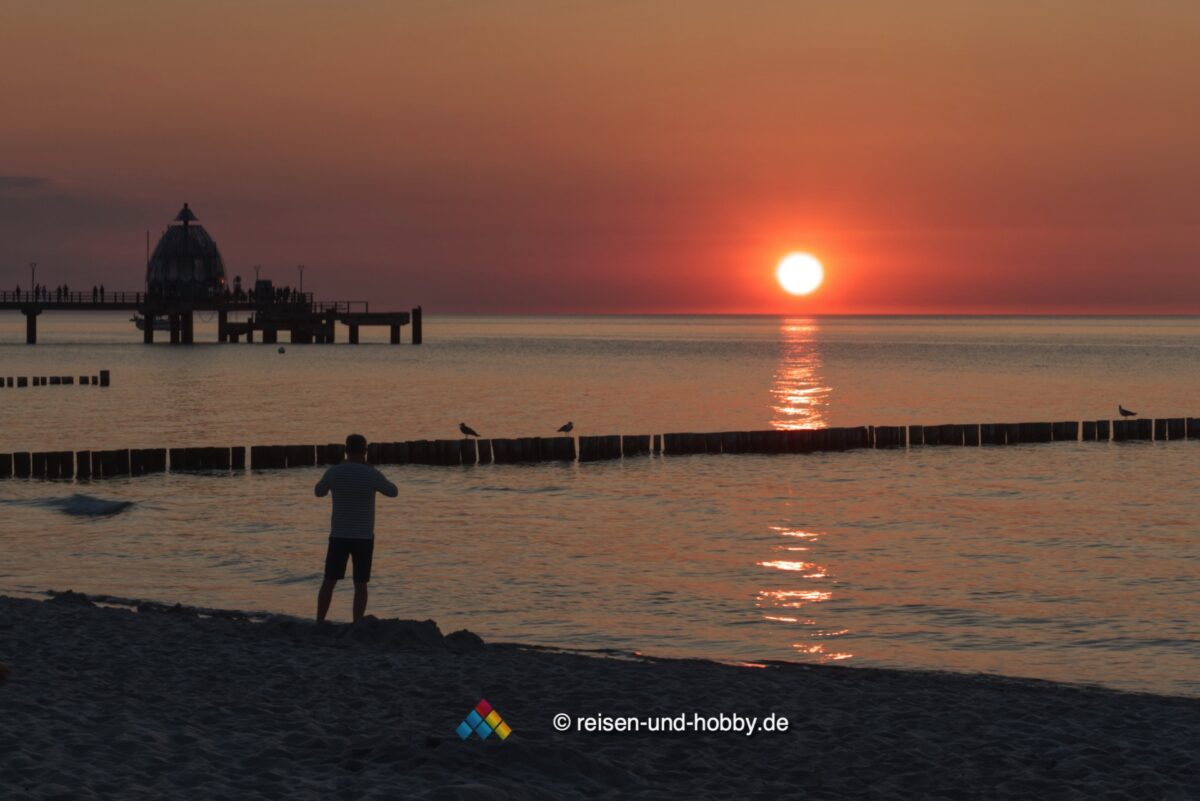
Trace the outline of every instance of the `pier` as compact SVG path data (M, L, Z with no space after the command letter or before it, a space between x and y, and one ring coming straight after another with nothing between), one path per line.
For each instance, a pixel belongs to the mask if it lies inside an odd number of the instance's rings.
M450 439L373 442L368 445L368 463L380 465L428 465L464 467L530 463L583 463L632 458L751 454L772 455L829 453L859 449L893 450L932 447L980 447L1069 442L1110 443L1200 440L1200 418L1173 417L1156 419L848 427L696 433L538 437L507 439ZM306 468L336 464L343 460L343 443L319 444L161 448L0 453L0 478L85 479L135 476L153 473L230 472Z
M32 285L24 290L0 291L0 311L18 311L25 316L26 344L37 344L39 316L48 311L94 312L131 312L139 316L144 344L154 343L159 322L170 344L193 344L196 314L214 314L218 321L217 342L277 343L281 332L286 332L292 344L334 344L337 323L347 326L349 344L358 344L361 327L387 327L391 344L401 344L401 328L411 325L411 344L423 343L421 306L408 311L370 311L368 301L318 301L312 293L277 287L269 280L256 280L253 287L243 288L238 276L230 285L222 257L215 242L186 203L162 235L152 254L147 250L144 291L107 291L102 284L81 292L64 286L54 288ZM249 314L246 320L230 320L230 314Z
M37 344L39 316L49 311L94 312L133 312L143 319L142 342L152 344L160 333L170 344L194 344L195 315L202 313L215 314L218 322L217 343L248 342L277 343L282 331L293 344L333 344L337 323L349 328L348 343L359 344L359 328L375 326L389 328L391 344L401 344L401 328L411 325L410 344L422 344L422 307L400 312L371 312L367 301L318 301L309 293L296 293L283 300L228 296L204 299L192 298L185 301L177 298L157 297L147 292L106 292L104 298L93 298L92 293L70 292L65 296L44 290L36 294L31 292L0 291L0 311L20 311L26 318L26 344ZM249 320L230 320L229 314L249 313ZM156 320L168 321L166 330L156 332Z

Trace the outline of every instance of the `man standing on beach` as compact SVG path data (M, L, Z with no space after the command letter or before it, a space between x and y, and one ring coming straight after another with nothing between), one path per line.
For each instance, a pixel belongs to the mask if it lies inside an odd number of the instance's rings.
M352 619L356 622L363 617L367 603L367 586L370 576L374 542L375 496L377 492L389 497L396 497L399 489L366 461L367 443L363 435L353 434L346 439L346 461L329 468L315 487L316 497L325 497L331 490L333 494L330 535L324 570L324 580L318 593L317 622L325 621L336 583L345 577L347 562L353 557L353 580L355 588Z

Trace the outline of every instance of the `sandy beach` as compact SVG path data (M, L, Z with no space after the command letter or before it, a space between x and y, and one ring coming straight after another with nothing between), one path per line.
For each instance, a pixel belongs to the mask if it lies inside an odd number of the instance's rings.
M0 782L8 799L470 799L569 798L1190 799L1200 786L1200 701L1006 678L839 667L775 665L758 668L692 661L615 658L483 642L468 632L443 635L432 622L375 620L323 626L284 617L250 619L238 613L156 605L96 604L73 593L45 601L0 597L0 660L9 672L0 689ZM683 720L688 726L721 725L721 715L788 720L786 731L587 731L580 728L618 728L617 718ZM460 739L454 730L483 698L512 729L510 736ZM569 731L555 731L554 716L570 715Z

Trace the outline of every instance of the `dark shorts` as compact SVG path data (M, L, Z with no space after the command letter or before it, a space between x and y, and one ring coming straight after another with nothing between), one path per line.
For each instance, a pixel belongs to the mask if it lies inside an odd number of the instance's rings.
M356 584L369 582L373 555L374 540L361 538L330 537L325 563L324 578L337 580L345 579L348 559L353 558L353 580Z

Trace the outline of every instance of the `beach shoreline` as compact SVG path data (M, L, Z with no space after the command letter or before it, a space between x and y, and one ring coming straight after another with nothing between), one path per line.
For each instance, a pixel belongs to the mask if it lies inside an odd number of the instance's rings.
M1200 781L1200 700L994 676L833 666L777 664L755 669L695 660L611 658L510 644L487 644L468 631L443 635L433 622L366 619L358 624L317 624L292 618L144 603L137 607L95 605L83 595L63 594L46 602L0 596L0 660L9 670L0 690L0 780L16 799L158 798L739 798L1191 798ZM511 728L511 736L461 739L455 728L485 698ZM755 718L762 727L768 718L788 720L785 731L703 730L694 727ZM691 725L688 731L619 731L616 720ZM557 714L569 716L569 731L555 730Z

